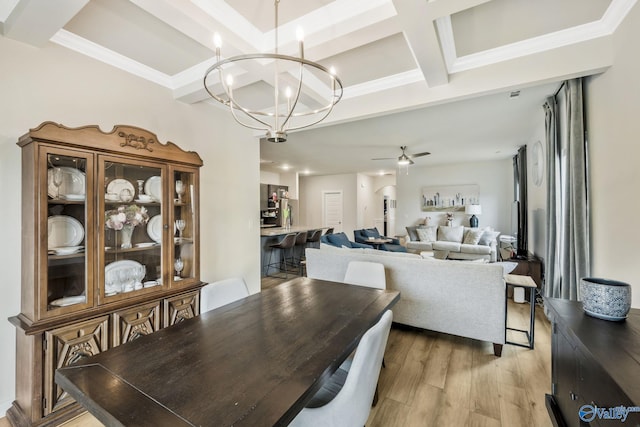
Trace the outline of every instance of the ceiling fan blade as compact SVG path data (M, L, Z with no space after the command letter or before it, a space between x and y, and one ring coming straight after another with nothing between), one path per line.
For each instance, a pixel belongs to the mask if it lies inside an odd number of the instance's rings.
M410 156L411 157L413 158L420 157L432 154L429 152L423 152L421 153L417 153Z
M394 160L397 158L393 157L388 157L390 158L373 158L370 160Z

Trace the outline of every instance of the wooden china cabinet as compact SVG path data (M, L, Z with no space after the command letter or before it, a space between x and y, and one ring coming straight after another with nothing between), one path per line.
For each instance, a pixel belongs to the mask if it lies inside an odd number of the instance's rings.
M49 121L21 137L18 143L22 150L22 260L21 313L9 320L17 327L16 398L6 416L14 426L42 426L57 425L85 411L54 383L54 373L57 369L199 314L199 292L203 284L199 277L199 169L203 163L197 153L184 151L172 143L159 143L154 133L132 126L117 126L107 134L95 126L68 128Z

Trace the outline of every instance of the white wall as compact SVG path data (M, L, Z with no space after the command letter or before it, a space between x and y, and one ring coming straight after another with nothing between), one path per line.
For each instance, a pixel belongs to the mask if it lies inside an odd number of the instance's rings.
M397 175L397 209L395 234L406 234L405 227L416 224L424 220L425 216L430 216L433 224L445 225L445 213L422 212L420 204L423 186L441 186L474 184L479 186L479 196L483 214L479 216L479 227L490 226L504 234L510 229L511 204L513 200L513 174L512 159L503 160L420 167L410 166L408 175L402 173ZM454 212L454 224L469 225L469 216L461 212Z
M637 218L640 211L640 197L637 192L640 185L640 144L638 140L640 133L640 121L637 116L640 111L640 86L637 81L640 74L640 58L633 49L640 39L640 7L636 5L618 28L613 38L614 62L611 68L603 74L586 79L585 87L586 99L586 120L588 135L591 195L590 206L592 229L592 275L624 281L632 285L633 307L640 308L640 270L637 266L640 252Z
M382 200L377 200L374 185L374 179L367 175L361 174L357 174L357 192L358 196L356 229L371 228L376 225L376 219L381 219L383 212ZM381 233L383 231L379 229Z
M299 199L299 177L297 172L284 172L280 174L280 185L288 186L289 199Z
M389 174L381 176L379 175L374 178L374 185L375 191L377 191L384 187L391 186L395 186L396 184L396 176L394 175ZM395 193L394 196L395 198Z
M306 176L300 177L299 207L300 213L300 224L312 227L318 227L323 225L322 198L323 191L342 191L343 197L343 210L344 214L342 228L349 238L353 240L353 230L357 228L357 174L341 174L339 175L317 176Z
M280 183L280 174L267 171L260 170L260 183L265 184L274 184L279 185Z
M156 133L160 142L172 141L185 149L197 151L204 160L201 176L201 276L205 282L232 276L244 276L252 292L260 290L260 253L257 213L259 209L259 146L251 131L238 126L222 111L206 105L189 105L175 101L170 91L124 72L52 44L39 49L0 36L0 53L2 73L0 81L0 192L2 199L0 222L3 226L3 243L0 247L0 268L2 272L2 297L0 303L0 413L4 413L14 398L15 358L15 329L6 319L19 313L20 297L21 149L15 144L19 137L44 121L54 121L70 127L97 124L107 132L116 124L128 124L144 128Z

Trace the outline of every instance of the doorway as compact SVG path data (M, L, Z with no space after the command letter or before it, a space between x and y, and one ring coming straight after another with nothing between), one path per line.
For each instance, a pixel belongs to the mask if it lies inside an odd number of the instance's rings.
M343 195L342 191L323 191L322 195L323 199L322 201L323 211L323 226L328 227L333 227L335 232L342 232L343 212Z

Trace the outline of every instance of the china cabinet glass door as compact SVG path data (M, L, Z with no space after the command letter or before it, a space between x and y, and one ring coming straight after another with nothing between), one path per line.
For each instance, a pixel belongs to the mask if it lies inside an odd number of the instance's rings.
M99 196L99 212L101 228L101 241L100 248L102 260L99 282L101 299L109 301L128 297L134 293L151 292L167 284L163 276L163 244L166 237L163 207L164 203L163 182L165 174L164 166L150 162L136 162L115 157L100 156L99 165Z
M197 253L198 219L196 215L198 207L196 174L194 170L184 169L173 169L171 174L172 178L171 186L172 190L174 232L173 239L173 286L180 285L182 281L186 281L198 277Z
M87 308L93 304L93 294L91 286L92 262L87 261L93 257L93 249L85 238L93 232L87 201L92 199L92 155L81 151L65 150L55 150L45 147L42 151L40 164L47 167L41 169L40 181L44 187L40 197L46 198L46 217L42 220L47 233L46 259L46 275L40 301L43 315L55 315Z

